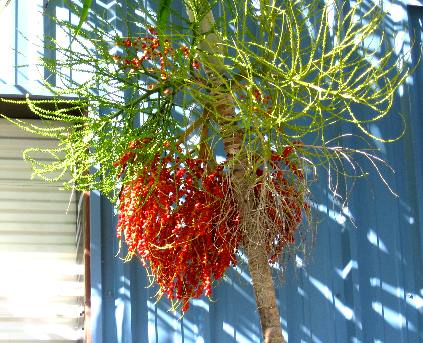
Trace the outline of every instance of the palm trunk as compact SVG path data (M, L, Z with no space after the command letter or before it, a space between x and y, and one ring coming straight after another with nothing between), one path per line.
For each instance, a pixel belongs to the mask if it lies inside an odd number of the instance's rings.
M245 166L248 164L242 157L241 147L242 141L242 132L238 132L224 140L225 151L228 157L237 159L233 166L231 171L232 177L231 179L235 194L234 194L240 213L240 226L243 237L242 236L243 247L247 255L249 268L256 299L256 305L259 312L260 321L265 343L283 343L284 341L282 334L271 269L268 262L268 255L265 248L264 234L261 230L260 224L252 215L255 211L256 202L254 196L251 185L247 183ZM234 108L230 105L232 102L231 95L225 94L226 101L221 102L217 101L222 104L214 107L222 117L234 116Z
M268 257L263 245L258 242L253 241L251 238L257 230L252 223L243 223L245 227L245 232L248 236L244 241L244 247L248 260L249 268L256 300L256 305L258 310L265 343L280 343L284 342L282 334L274 287L273 283L271 270L268 261Z
M264 236L258 220L251 215L255 212L256 204L252 190L246 179L245 168L246 162L237 155L241 152L242 137L242 133L238 131L237 133L224 139L224 148L229 158L237 158L237 162L233 166L232 171L232 182L238 207L240 212L240 226L243 237L242 242L248 261L249 269L256 300L256 306L258 310L264 339L264 343L283 343L284 339L282 333L271 269L268 262L268 255L265 248ZM232 101L230 94L224 94L215 108L222 117L234 116L234 108L230 105Z
M251 215L254 210L255 202L246 179L245 168L248 162L238 155L241 151L243 134L239 129L235 128L230 135L223 132L225 151L230 159L235 157L236 161L231 169L233 186L240 213L240 225L243 235L243 244L248 260L249 268L256 299L256 305L258 310L265 343L284 343L284 339L282 334L271 270L268 261L263 234L260 234L260 227ZM211 93L211 97L214 103L207 104L206 107L213 108L219 114L220 118L229 118L235 115L232 96L228 93L224 94L220 93L216 94ZM200 47L206 51L223 53L223 45L219 44L219 39L215 33L209 33L206 38L200 43ZM199 26L202 33L209 32L214 24L213 12L209 11L200 21ZM226 70L223 61L218 57L209 56L208 61L208 67L212 66L215 73L222 73ZM195 6L190 6L190 1L186 1L187 12L191 22L196 20ZM192 0L192 4L200 5L199 3L207 4L207 0ZM212 79L213 79L213 72L209 72Z

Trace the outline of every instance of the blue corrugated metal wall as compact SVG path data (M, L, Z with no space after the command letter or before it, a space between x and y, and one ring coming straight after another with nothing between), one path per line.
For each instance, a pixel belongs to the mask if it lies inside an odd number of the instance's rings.
M399 196L394 198L375 173L357 182L350 200L348 211L333 200L323 177L315 187L314 195L319 223L317 238L311 258L302 266L300 257L292 259L285 274L285 282L277 288L283 328L289 342L423 342L423 270L422 266L423 212L423 102L423 68L419 67L414 76L398 93L394 111L404 114L407 125L407 134L400 142L380 146L382 157L395 168L396 174L385 173L388 182ZM252 290L245 272L229 271L229 277L216 288L211 302L206 299L195 300L190 311L180 320L179 315L168 311L168 303L154 303L154 288L149 288L145 273L137 261L125 263L115 256L118 250L114 227L116 223L113 207L96 192L92 192L90 201L91 213L92 330L94 343L142 343L191 342L195 343L260 342L259 324ZM408 31L412 33L413 59L418 60L422 33L423 9L418 7L406 7L403 2L389 1L382 4L391 15L385 24L391 42L398 50L409 49ZM9 44L24 53L30 48L19 32L32 34L33 28L25 18L28 14L28 4L42 9L48 1L15 0L11 9L13 25L19 26ZM37 79L28 69L5 67L0 68L0 93L24 93L31 90ZM371 128L372 132L382 132L388 136L395 133L401 124L400 119L393 119L380 126ZM95 6L108 9L111 20L115 14L116 1L97 1ZM66 15L61 1L49 1L48 8L51 14L59 12ZM21 64L29 58L10 51L13 66ZM354 218L355 228L347 218L350 214ZM49 33L55 31L44 22Z

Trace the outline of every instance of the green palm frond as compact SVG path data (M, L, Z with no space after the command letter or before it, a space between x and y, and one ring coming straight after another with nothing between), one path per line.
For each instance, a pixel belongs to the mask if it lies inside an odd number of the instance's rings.
M410 73L404 56L395 56L393 49L387 49L381 29L384 14L376 4L368 8L363 0L350 5L346 2L290 1L185 0L187 14L181 14L172 1L160 1L157 14L144 7L144 1L129 1L124 9L118 6L115 13L124 15L125 19L120 27L108 20L107 12L99 13L95 23L86 20L91 1L84 1L82 8L69 1L70 8L81 17L77 25L56 19L63 32L74 32L71 45L51 39L51 48L57 51L58 60L43 60L43 65L57 75L58 84L47 86L59 98L72 96L70 103L89 116L76 117L62 110L46 111L37 101L26 100L32 110L42 118L74 123L59 132L45 132L40 128L28 128L44 135L54 135L66 153L65 160L45 166L30 158L30 150L26 155L34 165L36 174L44 174L52 168L66 168L74 174L67 186L78 189L98 189L115 200L119 189L119 170L114 164L133 140L154 138L142 152L142 159L146 161L163 152L164 143L171 142L174 149L182 145L184 153L198 156L209 150L208 156L213 159L224 141L236 131L243 134L242 153L250 157L252 172L257 164L299 140L304 144L296 153L310 169L320 166L336 166L335 160L350 161L351 156L358 151L372 153L371 143L361 151L348 146L341 152L333 148L342 140L335 140L334 128L344 127L363 139L389 142L399 138L402 134L389 138L376 137L369 129L370 124L383 121L387 116L398 115L390 112L396 91ZM125 60L125 48L121 41L149 36L147 27L159 27L160 53L164 52L165 41L175 50L174 55L166 59L171 75L165 79L157 72L160 66L147 60L136 71L115 62L115 54ZM219 102L234 109L231 117L220 115ZM129 180L136 171L129 169L123 177ZM184 45L191 52L185 59L181 49ZM201 66L198 70L193 68L194 62ZM139 58L133 50L131 58Z

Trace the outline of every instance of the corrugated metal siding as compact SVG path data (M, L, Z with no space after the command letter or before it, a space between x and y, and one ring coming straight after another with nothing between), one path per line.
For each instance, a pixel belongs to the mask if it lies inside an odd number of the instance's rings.
M420 217L422 209L420 178L422 171L421 144L416 144L420 139L421 124L416 111L419 106L414 103L417 79L422 80L421 76L416 76L399 92L394 110L404 114L409 128L404 139L394 144L381 146L383 158L396 168L395 175L387 174L387 180L398 194L398 198L392 195L375 174L356 183L348 210L354 218L355 228L346 218L348 212L335 202L328 193L324 177L315 188L315 200L318 205L319 230L312 257L303 268L299 257L288 266L285 281L277 290L280 303L283 327L289 342L423 342L422 329L423 291L422 274L422 226ZM92 199L95 210L92 214L92 223L97 224L98 240L91 243L98 253L96 267L102 267L97 276L98 305L101 310L94 342L260 342L259 323L252 290L246 278L233 271L228 274L232 277L216 288L213 303L203 299L194 302L192 309L180 322L178 316L168 312L167 303L154 304L154 289L146 288L145 274L135 260L125 266L111 256L110 251L117 252L117 243L113 237L115 222L111 206L96 194ZM405 5L388 1L384 7L393 15L386 22L391 44L397 44L405 50L409 48L407 15ZM378 130L389 136L397 131L401 124L399 117L371 130ZM411 8L413 29L419 34L422 17L418 8ZM413 49L420 49L417 42ZM99 223L96 212L101 214ZM101 247L95 244L102 241Z
M397 170L394 175L386 173L387 180L400 197L394 197L375 174L357 182L349 204L349 211L354 218L355 228L345 217L349 213L330 198L323 176L314 193L320 221L317 239L312 256L303 268L299 257L289 263L284 282L277 290L284 330L289 342L404 342L411 343L423 341L423 270L422 266L423 220L423 160L421 152L423 132L421 94L423 90L423 70L420 66L415 75L399 93L393 111L401 112L405 117L408 129L405 137L401 141L381 147L383 156ZM116 223L113 207L96 192L92 192L90 200L91 214L91 258L93 343L134 342L140 343L193 342L197 343L260 342L259 323L252 290L245 273L230 271L229 278L221 283L215 290L212 302L202 299L194 301L192 308L181 321L179 315L169 312L166 302L155 304L153 297L155 290L148 287L145 273L136 260L125 264L115 257L118 250L114 227ZM408 22L405 2L389 1L383 3L384 9L392 14L386 22L390 43L399 49L409 49L408 31L415 32L413 50L420 50L423 14L418 7L409 8L410 18ZM379 127L372 127L388 136L396 131L401 124L399 119L393 119ZM109 8L110 18L115 16L116 1L95 1L98 9ZM0 79L9 74L1 70ZM54 12L57 8L48 6Z
M0 269L2 277L0 285L0 342L33 342L41 340L51 342L75 342L83 336L77 323L83 308L77 301L83 296L83 283L77 278L83 275L83 266L76 262L76 245L75 241L76 221L76 210L75 197L72 201L70 192L61 191L58 183L45 184L38 179L31 180L31 170L29 165L22 160L22 152L27 146L50 147L55 143L50 140L40 140L36 137L17 128L4 119L0 119Z

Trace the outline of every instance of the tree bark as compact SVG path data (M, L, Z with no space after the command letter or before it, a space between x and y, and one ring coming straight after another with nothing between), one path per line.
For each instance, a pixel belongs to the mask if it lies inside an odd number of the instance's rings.
M246 225L245 230L249 237L245 237L243 245L248 259L249 270L252 279L252 283L256 299L256 303L259 314L261 325L265 343L281 343L285 341L282 334L278 308L277 307L275 292L272 276L271 269L268 263L268 257L263 245L258 242L253 241L251 237L257 229L250 223L243 223ZM249 235L250 228L252 232Z

